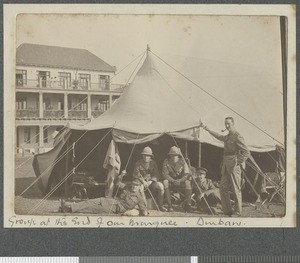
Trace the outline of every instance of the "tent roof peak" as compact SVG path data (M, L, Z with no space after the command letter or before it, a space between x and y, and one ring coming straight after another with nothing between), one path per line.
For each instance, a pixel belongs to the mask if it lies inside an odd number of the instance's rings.
M151 52L150 46L151 45L147 44L147 49L146 50L147 52Z

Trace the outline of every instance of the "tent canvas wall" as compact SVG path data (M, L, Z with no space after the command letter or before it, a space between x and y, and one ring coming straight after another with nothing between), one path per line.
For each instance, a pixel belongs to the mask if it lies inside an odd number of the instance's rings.
M51 181L56 183L73 169L90 171L98 180L105 180L107 171L103 167L103 163L108 146L112 139L118 143L122 162L122 170L126 165L133 146L134 150L128 164L128 171L130 175L135 161L139 158L139 154L144 146L149 145L154 151L155 159L160 167L170 147L175 145L175 139L184 154L191 159L191 165L198 166L198 161L201 156L201 165L209 169L212 179L220 179L220 164L222 157L222 143L218 141L207 132L201 129L199 134L199 119L205 117L208 125L213 124L217 121L222 122L226 116L223 107L216 107L209 116L201 116L201 109L213 106L201 100L203 94L199 91L186 89L187 96L197 96L199 99L198 103L191 103L185 99L180 91L181 87L177 88L171 86L161 73L158 66L154 62L152 52L148 51L143 64L137 73L133 81L111 108L102 115L84 125L77 125L70 123L52 151L35 156L34 164L36 175L41 177L41 188L46 191ZM276 157L276 142L254 127L238 115L231 114L237 119L238 129L246 139L249 149L258 154L258 162L271 164L266 169L274 169L275 162L270 156ZM53 168L45 171L47 159L49 167L53 161L57 161ZM71 150L63 158L59 157L68 149ZM201 155L199 152L199 140L201 144ZM101 144L91 151L101 140ZM56 158L47 158L56 154ZM82 161L88 154L88 158Z

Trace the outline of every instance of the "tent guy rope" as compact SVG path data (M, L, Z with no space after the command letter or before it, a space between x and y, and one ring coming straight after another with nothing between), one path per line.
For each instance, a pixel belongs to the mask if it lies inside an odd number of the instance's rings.
M134 143L132 148L128 159L124 169L126 171L127 168L129 164L129 162L133 153L133 151L137 142L135 140L135 143ZM120 188L120 185L118 185L116 192L114 196L114 200L109 210L109 214L111 214L112 208L115 203L118 192ZM139 134L138 133L136 140L139 138ZM121 184L123 178L123 176L120 181Z
M171 65L167 62L151 51L148 52L150 52L160 60L171 68L176 72L187 80L194 85L200 89L205 93L227 108L239 116L246 121L266 135L281 145L284 146L284 144L265 131L261 128L246 118L231 107L227 105L217 98L204 89L199 85L186 76Z
M142 57L135 68L131 75L128 79L127 83L124 85L127 86L130 80L130 79L134 73L141 61L146 52L147 51L144 51L140 54L124 67L116 74L111 78L110 83L110 84L112 83L112 79L116 77L118 75L134 62L139 58L142 56ZM68 109L68 112L74 109L79 105L85 101L87 100L87 95L86 97L76 104L70 109ZM22 163L17 167L15 168L17 169L21 167L26 163L32 159L35 156L31 157ZM40 134L40 132L29 139L32 140L39 136ZM43 132L47 130L49 128L53 126L49 125L43 131ZM25 143L24 143L20 145L19 148L20 148L27 144ZM65 114L62 115L57 118L64 118L65 116ZM47 139L51 137L51 134L46 137L43 139ZM40 142L37 142L33 144L36 145Z
M64 158L72 149L72 145L71 145L54 161L56 162L51 163L44 171L41 175L40 175L19 195L17 196L19 197L21 196L28 190L40 179L46 174L46 172L52 168ZM74 142L76 143L88 132L86 131Z
M104 136L88 153L71 171L50 191L35 207L28 212L28 214L32 213L32 212L36 211L36 209L41 206L43 202L49 198L52 194L74 173L78 166L80 166L86 159L100 144L107 136L112 130L114 126L104 135Z
M214 213L211 208L206 199L204 195L203 198L212 215L214 215ZM201 194L202 192L202 191L194 177L191 174L191 177L197 187L200 192ZM171 135L172 138L176 146L176 147L180 149L174 137ZM183 159L186 164L185 159L182 154L180 150L180 153L182 159Z

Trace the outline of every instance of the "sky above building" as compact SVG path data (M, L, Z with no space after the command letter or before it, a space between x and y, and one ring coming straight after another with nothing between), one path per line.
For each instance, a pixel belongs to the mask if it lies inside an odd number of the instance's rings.
M157 15L81 15L23 14L17 16L17 46L23 43L30 43L87 49L111 65L117 67L117 73L146 50L148 43L154 53L213 95L241 113L248 116L254 122L267 128L275 138L283 142L282 79L280 31L279 17L273 16L249 16ZM193 85L176 73L159 59L156 60L170 84L182 86L184 95L184 89ZM126 83L137 65L138 59L113 79L113 83ZM213 98L204 94L203 96L215 103ZM200 99L196 96L192 96L191 100Z

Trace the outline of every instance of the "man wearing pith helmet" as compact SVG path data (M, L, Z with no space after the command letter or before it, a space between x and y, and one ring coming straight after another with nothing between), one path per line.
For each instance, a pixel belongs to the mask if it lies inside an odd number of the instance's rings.
M165 193L168 206L168 211L170 212L174 211L172 205L171 200L170 187L175 186L180 186L185 188L185 197L186 199L184 205L184 209L189 212L191 211L191 200L192 190L190 172L189 167L181 156L181 152L179 148L174 146L169 149L168 158L164 160L163 165L162 171L163 183L165 189Z
M163 207L164 189L163 185L160 181L160 174L159 174L156 162L152 159L153 157L153 153L151 148L149 147L145 147L141 153L142 157L142 159L138 160L135 165L134 168L133 174L133 178L139 180L144 189L148 189L148 190L154 198L155 198L160 211L165 211L167 210Z

